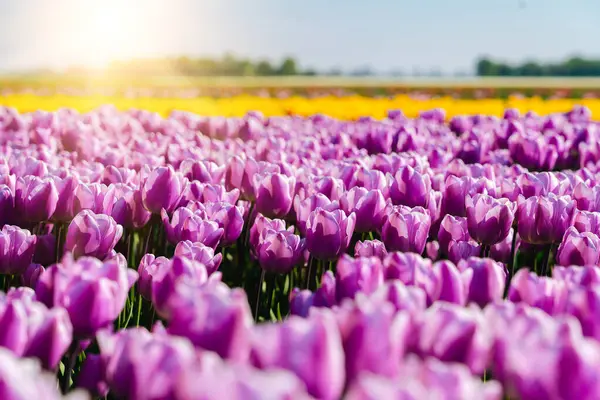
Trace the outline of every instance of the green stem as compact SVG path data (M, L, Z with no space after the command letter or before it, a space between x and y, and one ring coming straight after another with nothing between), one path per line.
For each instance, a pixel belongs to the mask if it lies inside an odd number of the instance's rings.
M136 323L136 327L139 327L140 325L141 312L143 303L143 299L141 295L138 295L137 298L137 310Z
M68 361L65 367L65 371L61 385L62 393L66 394L70 388L72 375L79 352L79 340L74 340L71 345L69 351Z
M507 269L507 274L505 286L504 297L505 298L507 297L511 282L514 276L517 262L516 258L517 254L516 247L517 236L517 232L516 227L513 231L513 235L511 245L511 249L510 256L509 265Z
M267 303L267 311L266 315L270 315L273 302L274 289L276 276L274 273L270 273L266 280L267 284L267 288L266 289L268 294Z
M260 305L261 295L263 285L265 277L265 270L263 269L262 268L256 297L255 312L255 322L258 322Z

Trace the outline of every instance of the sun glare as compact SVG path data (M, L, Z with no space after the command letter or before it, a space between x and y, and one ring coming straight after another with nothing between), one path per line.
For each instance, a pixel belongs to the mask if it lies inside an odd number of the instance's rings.
M125 2L111 1L106 1L92 7L87 19L89 23L82 27L81 39L86 42L88 51L82 60L88 67L101 68L107 66L111 61L131 57L131 54L135 52L135 39L136 19L132 7L128 7Z

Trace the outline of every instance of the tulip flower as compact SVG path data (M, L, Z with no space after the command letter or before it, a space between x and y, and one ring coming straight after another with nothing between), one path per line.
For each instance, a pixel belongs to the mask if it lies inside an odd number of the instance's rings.
M258 260L263 270L276 273L285 274L291 271L301 260L305 246L305 240L294 234L286 230L276 231L268 229L261 235L257 249Z
M358 378L361 373L368 372L391 378L396 377L401 367L401 361L404 356L412 326L408 315L404 313L396 313L393 307L389 304L380 306L368 301L364 298L360 298L344 312L341 323L342 338L345 355L346 373L346 379L351 382Z
M405 206L395 206L387 215L381 229L381 238L388 251L394 251L413 252L419 254L423 253L431 224L431 219L427 212L421 207L410 208Z
M433 270L436 277L436 290L433 296L436 301L444 301L461 305L466 304L466 291L460 271L452 262L446 261L441 261L433 264Z
M185 159L180 165L179 169L185 177L191 181L198 181L202 183L219 183L225 175L225 167L217 165L216 163L206 160L199 160Z
M559 243L567 230L572 223L575 212L575 207L571 199L567 196L558 197L551 193L547 196L543 197L534 196L519 205L517 211L517 218L518 234L524 242L535 244L544 244Z
M474 374L481 374L487 366L490 348L490 344L484 340L484 320L473 310L449 303L440 302L427 309L421 319L417 345L419 353L424 357L433 357L448 363L455 362L467 365Z
M256 217L250 229L248 240L252 256L256 258L256 253L262 233L267 230L271 230L278 231L286 230L286 224L284 220L278 219L271 219L266 217L259 213ZM291 227L290 232L294 233L293 232L294 227Z
M338 261L336 269L336 297L338 303L347 298L354 298L359 292L368 295L374 292L383 284L384 280L383 266L380 259L372 258L363 258L353 259L347 255L343 255Z
M194 243L199 242L214 249L217 247L224 233L224 229L216 222L207 220L205 215L191 210L185 207L176 209L170 221L166 211L161 212L161 217L167 238L171 243L175 245L181 241L189 240Z
M66 309L73 325L74 336L78 338L88 338L94 335L98 330L108 327L118 316L125 305L129 290L136 280L138 275L135 271L128 269L124 257L117 257L104 262L92 257L82 257L75 261L66 256L60 264L51 265L41 276L37 283L35 291L37 299L50 307L62 307Z
M131 190L125 192L122 197L116 199L110 214L117 223L129 229L139 229L145 226L149 221L152 214L144 206L142 200L142 192L139 190Z
M344 354L341 336L333 315L326 313L318 313L308 319L296 317L291 317L281 324L264 324L256 327L252 336L252 363L260 369L281 368L291 371L304 382L310 395L323 400L332 400L339 399L343 390L345 379ZM298 357L306 361L298 364Z
M458 217L448 214L442 219L437 236L441 251L446 254L448 253L451 242L457 242L468 241L471 239L469 235L467 221L466 217Z
M558 264L565 266L573 265L588 266L598 265L600 258L600 240L597 235L590 232L579 233L575 227L570 227L566 232L558 249L557 256Z
M0 385L2 388L0 392L0 396L4 399L10 400L15 399L36 399L57 400L64 399L58 390L54 374L42 371L39 364L33 360L16 357L7 350L0 349Z
M188 258L179 256L175 256L165 264L160 258L155 260L149 265L148 274L151 275L151 292L152 302L158 314L165 318L168 317L175 307L170 302L170 298L177 289L177 283L184 280L191 283L202 285L208 281L208 273L205 265Z
M152 254L145 254L141 260L138 269L139 278L137 282L137 288L141 296L150 301L152 300L152 284L155 277L164 275L166 269L170 267L170 260L164 257L156 257Z
M429 201L429 195L431 191L431 181L429 175L420 173L410 166L404 166L397 171L390 189L390 197L395 205L404 205L410 207L422 207L427 208Z
M467 212L467 225L470 236L478 242L486 246L491 246L501 242L507 237L512 225L514 219L514 215L510 203L505 200L497 200L486 194L479 194L472 197L468 195L466 200Z
M31 263L33 258L36 247L37 238L28 231L15 226L5 225L0 232L0 273L7 275L18 275L24 273Z
M15 198L15 209L21 219L30 223L36 223L50 220L57 207L58 197L58 192L54 182L50 179L41 179L30 175L23 178L19 178L16 189Z
M283 218L288 214L292 207L293 200L295 193L295 178L281 174L273 173L274 174L255 175L254 182L256 197L256 210L267 217L274 218Z
M222 254L214 254L214 249L201 243L193 243L190 241L181 241L176 247L174 253L175 256L179 256L186 257L195 261L199 262L205 266L209 275L210 275L216 271L221 263L222 259Z
M193 292L190 304L174 308L169 316L168 332L173 335L186 337L197 347L212 351L222 357L235 361L244 362L248 360L250 349L250 340L252 324L252 317L245 293L240 289L227 290L209 285Z
M244 218L242 208L231 204L220 202L222 203L207 203L205 207L207 219L217 222L220 228L224 230L220 242L221 247L233 244L241 235L244 225ZM205 244L210 246L209 242Z
M505 266L490 259L484 259L472 257L468 259L460 261L457 266L461 272L467 289L467 300L483 307L487 304L501 299L503 295L506 281L507 272Z
M154 214L160 214L163 208L168 212L172 212L178 204L181 197L188 182L175 172L172 167L159 167L152 171L144 183L142 190L142 202L147 210Z
M115 222L113 218L107 215L99 214L95 214L89 210L84 210L78 214L69 225L66 238L65 246L65 250L73 253L74 257L87 256L95 257L101 259L106 258L114 248L122 236L123 228Z
M355 251L354 256L358 258L359 257L376 257L382 259L387 255L387 251L385 247L384 243L378 240L367 240L363 241L358 241L355 246Z
M306 225L311 213L318 208L322 208L328 211L339 209L339 203L330 201L326 196L320 193L317 193L301 200L299 196L297 195L294 200L294 210L296 214L297 224L298 229L303 236L306 236Z
M375 190L369 191L360 187L354 187L344 194L340 199L340 207L348 216L353 212L356 216L356 222L355 231L360 233L364 232L377 231L381 226L385 217L386 203L384 196L379 190Z
M600 212L576 211L573 221L573 226L581 233L586 232L590 232L599 235L600 233Z
M333 259L345 252L349 245L354 230L356 219L355 214L346 215L342 210L328 211L322 208L318 207L310 214L306 224L306 245L312 256L324 260L328 260Z

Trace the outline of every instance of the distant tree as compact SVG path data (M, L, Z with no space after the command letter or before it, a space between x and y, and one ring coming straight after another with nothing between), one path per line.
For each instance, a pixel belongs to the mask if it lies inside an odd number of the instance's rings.
M271 64L267 61L266 60L262 60L256 65L255 69L256 75L261 76L271 76L275 74L275 70Z
M286 76L297 75L298 72L297 69L296 61L292 58L288 57L289 58L285 58L280 66L277 71L278 76L279 75Z

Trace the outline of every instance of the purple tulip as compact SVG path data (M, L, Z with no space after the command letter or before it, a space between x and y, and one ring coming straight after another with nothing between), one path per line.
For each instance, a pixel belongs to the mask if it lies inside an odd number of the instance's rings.
M572 196L576 203L579 210L586 211L600 211L600 191L598 186L593 185L591 186L583 182L581 182L574 187Z
M431 261L413 253L406 253L394 252L387 255L383 260L384 272L384 276L387 281L393 281L398 280L402 282L406 285L413 286L420 288L424 291L427 296L428 303L432 303L437 279L433 271Z
M472 241L452 241L449 245L448 255L448 259L452 262L456 264L461 260L465 260L471 257L478 256L481 254L481 247L476 242Z
M566 232L558 249L557 256L558 264L565 266L575 265L586 266L598 265L600 258L600 239L593 233L589 232L579 233L575 227L570 227Z
M449 214L461 217L466 217L466 206L465 202L468 195L472 196L479 193L487 194L491 195L495 194L496 188L494 183L486 178L474 179L466 176L459 178L450 174L446 180L442 196L441 207L441 215Z
M426 210L421 207L410 208L405 206L394 206L391 211L387 214L381 229L381 238L388 251L394 251L413 252L419 254L423 253L431 225L431 219Z
M89 210L84 210L77 215L70 224L68 228L65 244L65 250L73 253L74 257L89 256L104 259L110 254L122 236L123 228L115 222L113 218L107 215L99 214L95 214Z
M145 254L141 260L138 269L139 278L137 282L137 288L141 296L150 301L152 300L152 288L153 280L158 276L162 277L165 273L165 270L170 267L170 260L164 257L156 257L152 254Z
M40 276L45 272L45 268L39 264L30 264L21 276L21 284L25 287L35 289Z
M511 205L507 200L502 199L498 200L486 194L479 194L472 197L468 195L466 199L467 213L467 225L470 236L478 242L484 245L489 246L502 242L507 236L511 228L514 218L514 216Z
M484 340L484 322L474 310L457 305L438 301L421 316L417 346L420 354L424 357L433 357L445 362L457 362L467 365L474 374L482 374L488 363L490 344Z
M199 242L214 249L217 247L225 231L217 222L206 220L204 216L185 207L181 207L175 211L170 221L166 211L161 212L161 217L167 238L171 243L175 245L181 241L188 240L192 242Z
M446 261L441 261L433 264L433 271L436 277L436 290L433 296L436 301L444 301L461 305L466 304L466 291L460 271L452 262Z
M173 309L169 318L168 332L171 334L186 337L196 346L217 353L220 357L242 362L247 361L250 350L250 338L252 326L252 317L244 290L238 289L231 290L214 287L209 285L195 291L193 295L193 303L182 307L177 307Z
M500 400L502 396L502 387L495 381L481 382L480 378L472 375L470 371L463 365L452 363L445 363L430 357L423 361L414 356L410 356L404 361L398 374L402 379L391 379L373 374L363 374L351 385L345 398L349 400L378 400L383 398L390 399L421 399L438 397L471 400Z
M103 397L107 395L109 391L108 385L105 380L106 361L102 356L95 354L86 354L86 358L82 364L80 372L77 376L76 385L77 388L81 388L87 390L92 396Z
M291 209L295 192L295 178L276 173L261 175L255 175L254 182L256 197L256 208L259 213L271 218L282 218L286 216Z
M145 226L150 219L152 214L144 206L142 200L142 192L139 190L130 190L125 193L115 201L110 214L117 223L129 229L139 229Z
M314 294L309 290L301 290L295 287L290 293L289 299L290 309L290 314L298 316L305 318L309 315L309 311L313 304Z
M312 189L314 190L314 194L319 193L323 194L332 201L339 201L341 197L344 192L344 184L342 180L333 177L325 176L314 180Z
M184 280L188 282L201 285L207 282L208 278L208 273L205 265L188 258L179 256L175 256L167 263L163 263L160 257L150 264L151 268L147 272L152 276L151 285L152 302L158 314L166 318L172 312L174 307L170 302L170 298L177 288L177 283ZM155 268L153 264L158 264Z
M590 232L599 235L600 233L600 212L576 211L573 221L573 226L581 233L586 232Z
M62 358L67 352L71 344L73 337L73 328L67 312L61 308L57 308L44 312L44 318L41 322L35 321L37 325L31 335L23 356L26 357L34 357L40 360L44 368L51 370L57 368Z
M126 261L122 256L103 262L91 257L83 257L75 261L66 256L60 264L51 265L41 276L36 286L36 298L49 307L62 307L66 309L72 322L75 336L79 338L85 338L93 336L97 331L110 325L118 316L125 305L129 291L139 274L127 268Z
M525 269L520 269L511 280L510 289L509 288L507 299L514 303L524 303L530 306L538 308L546 312L551 315L564 309L568 293L565 283L551 278L536 275L536 274Z
M193 243L190 241L183 241L178 243L173 254L176 256L186 257L195 261L199 262L205 266L209 275L218 270L222 260L222 254L214 254L214 249L199 242Z
M24 273L32 262L36 247L37 238L28 231L15 226L5 225L0 232L0 273L7 275L18 275Z
M343 391L345 379L344 352L340 333L333 315L329 313L317 313L306 319L292 316L280 324L267 324L259 325L254 329L251 359L253 364L260 369L282 368L291 371L305 383L309 394L319 399L328 400L339 399ZM298 363L297 359L302 359L306 362Z
M39 364L33 360L16 357L7 350L0 349L0 397L7 400L37 399L54 400L64 399L58 390L54 374L42 371ZM74 398L77 398L80 394L73 393Z
M359 257L376 257L382 259L388 254L384 244L378 240L367 240L363 241L358 241L355 246L355 251L354 256L358 258Z
M356 224L355 231L359 233L374 231L380 229L385 217L386 207L386 201L380 190L373 190L369 191L361 187L354 187L344 194L340 199L340 207L348 216L353 212L356 216Z
M111 214L113 208L116 201L117 193L117 186L113 185L108 186L98 183L93 183L89 184L83 183L78 184L73 201L73 213L77 214L84 210L90 210L97 214Z
M105 366L105 379L112 393L120 397L142 399L173 398L178 376L187 368L191 367L195 360L194 350L189 341L162 334L152 334L142 328L121 331L111 338L105 338L103 334L98 340L102 359L95 362L102 362Z
M456 267L461 271L467 291L467 300L483 307L487 304L501 299L503 295L506 281L507 272L505 266L490 259L484 259L472 257L466 260L461 260Z
M38 235L37 238L35 250L33 258L33 262L39 264L48 266L56 261L56 237L52 234L47 234L45 235Z
M558 197L551 193L547 196L543 197L534 196L519 205L517 210L518 234L524 242L534 244L542 244L559 243L567 230L572 223L575 211L575 207L571 199L567 196Z
M179 169L185 177L191 181L198 181L202 183L220 183L225 173L225 166L219 166L213 162L206 160L197 160L187 159L182 162Z
M58 192L56 187L51 179L41 179L30 175L23 178L19 178L16 188L15 199L15 209L21 219L30 223L36 223L50 220L57 207L58 197Z
M142 200L145 208L153 214L160 214L163 208L168 212L172 212L178 204L187 184L187 180L176 173L173 168L169 167L158 167L152 171L143 185L142 192Z
M15 214L15 201L13 193L15 192L5 185L0 185L0 227L2 227L6 224L11 222L14 218Z
M258 260L264 271L284 274L288 273L299 263L302 258L305 245L305 240L294 234L286 230L277 231L266 229L261 235L257 249Z
M291 372L280 370L261 371L249 366L222 362L208 353L204 353L198 366L193 366L184 370L177 381L175 398L182 400L193 400L197 399L216 400L227 398L244 399L258 399L262 398L277 399L289 399L308 400L313 399L306 392L305 384Z
M254 159L250 158L244 160L241 157L237 156L230 159L227 165L225 176L225 183L228 190L231 190L236 188L240 190L242 197L247 200L254 200L253 179L258 169L258 165Z
M259 213L256 217L250 229L248 240L252 256L256 258L256 250L260 242L262 233L267 230L271 230L278 231L286 230L286 225L285 221L278 219L271 219L266 217ZM289 232L292 232L293 228L292 226Z
M448 214L442 219L437 236L441 251L445 254L448 254L450 245L453 242L469 241L471 239L469 235L467 221L466 217L458 217Z
M306 245L312 256L322 260L329 260L338 257L345 252L349 245L354 230L356 218L355 214L346 215L342 210L328 211L322 208L318 207L310 214L306 224Z
M56 208L53 214L52 220L65 223L70 221L75 217L74 206L74 202L76 191L80 183L77 177L73 176L68 176L64 178L53 177L58 196L57 201Z
M333 211L339 208L339 202L333 202L324 195L320 193L317 193L301 200L298 194L294 200L294 210L296 214L297 224L298 229L303 236L306 236L306 224L312 212L318 208L322 208L328 211Z
M383 266L380 259L374 258L362 258L352 259L349 255L344 255L337 261L336 274L336 298L338 303L347 298L354 298L359 292L368 295L376 291L384 282Z
M396 313L393 306L389 304L378 305L363 298L360 299L343 311L341 330L345 355L346 375L347 382L353 382L359 377L361 373L368 372L391 378L397 377L407 346L406 343L412 327L409 316L404 313Z
M199 201L203 203L214 202L224 202L234 204L238 201L240 194L239 189L234 189L231 191L226 191L224 186L217 184L204 184L197 181L193 181L189 185L183 197L186 201Z
M429 195L431 191L431 181L429 175L420 173L410 166L404 166L397 171L390 189L390 197L394 205L404 205L410 207L422 207L427 208L429 201Z
M227 246L235 243L242 233L244 225L244 218L242 208L231 204L220 202L222 203L207 203L205 207L207 218L218 223L219 227L223 229L223 236L222 236L219 244L222 246ZM208 243L203 243L208 246L213 247ZM200 239L198 242L202 242Z

